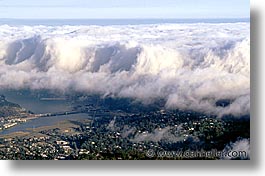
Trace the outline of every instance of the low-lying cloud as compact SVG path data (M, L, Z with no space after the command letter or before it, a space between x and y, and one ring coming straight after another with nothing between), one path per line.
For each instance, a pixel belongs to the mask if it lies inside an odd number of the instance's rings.
M121 26L60 26L56 27L42 26L27 26L13 27L5 25L1 26L0 33L0 89L23 89L28 88L33 90L44 89L56 89L64 92L73 91L88 93L95 93L107 96L132 98L145 103L151 103L158 99L165 99L165 108L187 109L216 114L220 116L227 114L239 115L249 114L250 106L250 52L249 23L236 23L232 24L184 24ZM232 101L227 107L216 106L216 102L223 99Z

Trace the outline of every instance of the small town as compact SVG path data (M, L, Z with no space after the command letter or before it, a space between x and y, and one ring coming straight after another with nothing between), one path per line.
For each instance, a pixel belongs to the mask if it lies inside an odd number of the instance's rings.
M147 155L147 151L151 150L156 151L171 151L176 149L185 151L216 150L222 150L229 142L238 140L238 138L249 138L249 131L242 129L249 129L249 117L237 119L228 116L225 118L219 119L214 116L188 111L176 111L160 110L145 112L126 112L120 109L112 110L105 110L95 113L92 119L78 121L70 120L57 126L53 126L37 129L28 133L17 133L0 137L0 159L26 160L30 159L47 160L58 160L91 159L96 160L113 159L117 160L136 159L168 159L167 157L163 158L151 157ZM1 122L3 130L17 124L26 122L23 118L11 118L9 116L6 118L2 117ZM93 114L98 107L88 106L84 106L89 114ZM84 109L81 105L74 109ZM186 159L177 157L169 158L171 159ZM220 159L214 157L206 159ZM196 158L200 160L206 158Z

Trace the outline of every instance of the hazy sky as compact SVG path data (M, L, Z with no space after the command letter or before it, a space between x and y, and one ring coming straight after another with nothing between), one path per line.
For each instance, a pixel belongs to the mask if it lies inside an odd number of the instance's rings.
M60 18L249 18L249 10L250 12L249 0L0 0L0 18L52 18L56 19Z

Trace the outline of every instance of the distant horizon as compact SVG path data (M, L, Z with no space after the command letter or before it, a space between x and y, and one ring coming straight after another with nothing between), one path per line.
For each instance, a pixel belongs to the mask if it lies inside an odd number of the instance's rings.
M104 18L98 19L94 18L86 19L83 18L79 19L29 19L17 18L19 19L13 18L0 18L0 25L28 25L32 26L33 25L53 25L51 26L60 25L131 25L148 24L171 23L169 24L186 23L231 23L250 22L250 18L181 18L183 19L177 18L145 18L147 19L141 18L127 18L113 19L109 18L103 19Z

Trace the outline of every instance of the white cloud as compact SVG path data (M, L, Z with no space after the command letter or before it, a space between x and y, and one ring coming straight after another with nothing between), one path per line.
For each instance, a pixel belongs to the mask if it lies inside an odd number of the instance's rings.
M105 95L133 98L143 102L148 103L160 98L165 99L167 108L189 109L221 115L228 114L240 115L249 113L250 107L250 56L249 23L236 23L232 24L183 24L120 26L57 26L53 27L41 26L29 26L13 27L5 25L1 26L0 33L0 88L10 88L19 89L23 88L40 89L58 89L64 91L74 90L89 93L98 93ZM215 106L215 102L221 99L227 99L232 100L231 105L226 107Z

